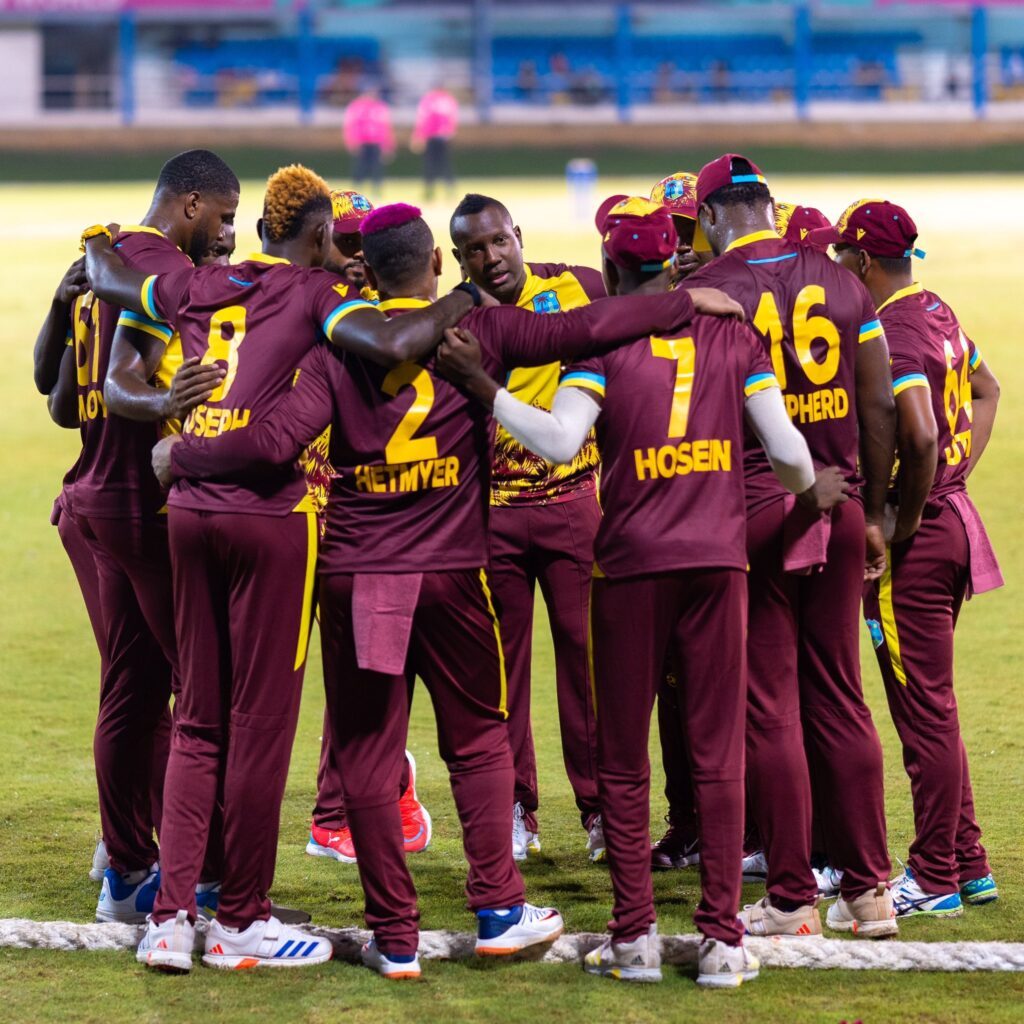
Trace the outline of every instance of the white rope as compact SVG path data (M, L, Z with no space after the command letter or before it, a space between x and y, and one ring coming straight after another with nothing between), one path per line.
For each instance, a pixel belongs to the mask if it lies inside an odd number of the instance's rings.
M986 971L1024 971L1024 943L982 942L922 942L818 939L810 938L767 939L747 937L746 943L765 967L862 970L967 972ZM118 924L79 924L68 922L41 922L25 919L0 919L0 947L64 950L115 950L135 948L142 934L142 926ZM547 963L581 963L584 954L604 940L604 935L586 933L561 936L553 945L525 952L522 958L535 958ZM420 934L420 956L426 959L466 959L473 955L474 935L447 931L425 931ZM337 959L358 963L360 949L371 933L357 928L330 928L308 925L301 929L331 940ZM661 943L664 963L685 966L697 964L698 935L662 936ZM201 940L205 927L200 922L196 940Z

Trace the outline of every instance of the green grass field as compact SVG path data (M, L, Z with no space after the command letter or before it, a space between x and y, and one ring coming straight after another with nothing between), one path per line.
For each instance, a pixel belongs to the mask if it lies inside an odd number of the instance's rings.
M140 184L0 186L0 230L6 253L2 287L4 377L0 386L0 581L0 917L92 921L97 891L86 875L99 828L90 742L96 707L98 660L76 583L47 515L62 476L77 454L77 434L55 429L31 383L31 346L61 271L73 257L80 228L96 221L136 222L148 207L148 188ZM721 1021L1018 1021L1024 977L766 970L758 981L732 994L700 992L690 978L669 968L663 985L639 990L588 977L576 966L426 962L421 985L392 986L363 969L338 963L304 971L227 975L197 968L188 978L153 976L128 954L2 950L0 956L1 1019L13 1021L146 1021L288 1019L315 1021L671 1021L697 1018ZM952 922L908 921L901 927L901 939L1018 940L1024 930L1024 871L1020 823L1024 762L1020 584L1024 579L1024 554L1018 526L1024 506L1024 371L1014 354L1020 320L1015 255L1024 220L1024 177L894 178L859 176L855 179L781 177L772 182L779 198L818 205L833 216L859 195L884 195L910 207L929 258L919 269L922 279L951 302L1004 386L993 445L970 483L1002 562L1008 586L965 607L958 636L958 690L979 815L1003 898ZM607 871L586 864L584 840L560 762L550 644L540 615L535 653L534 727L541 780L543 853L523 866L532 900L558 904L573 931L602 931L611 908ZM323 700L318 656L313 651L284 808L274 897L334 926L361 924L361 896L355 869L303 855L314 790ZM467 930L472 922L461 901L464 867L454 808L436 749L430 704L422 690L416 700L410 742L420 765L420 792L435 818L434 846L411 862L421 897L423 927ZM463 187L494 192L506 202L523 228L528 258L594 264L598 242L590 220L575 222L560 180L528 181L466 181ZM909 792L875 666L865 646L865 685L885 745L891 852L903 857L912 835ZM695 871L658 875L656 885L662 933L687 932L698 891ZM262 182L245 182L239 218L239 258L253 248ZM427 214L447 255L447 200L428 207ZM601 193L647 191L651 180L603 180ZM393 183L383 198L418 200L418 188ZM652 829L661 825L660 769L655 768ZM970 225L959 217L969 196Z

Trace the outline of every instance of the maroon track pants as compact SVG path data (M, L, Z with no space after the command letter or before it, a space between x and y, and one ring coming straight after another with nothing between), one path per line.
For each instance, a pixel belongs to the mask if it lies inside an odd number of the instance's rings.
M381 949L402 955L417 951L419 914L415 888L406 864L397 795L403 771L413 674L421 676L434 704L440 754L448 768L452 790L462 826L464 851L469 868L466 892L470 910L509 907L524 902L524 884L513 860L509 840L514 778L504 711L506 689L501 640L483 569L425 573L412 627L406 675L389 676L358 668L352 624L352 575L329 575L320 578L321 627L327 702L339 758L344 797L365 896L365 917Z
M748 803L761 834L768 863L767 892L781 900L810 904L817 898L817 887L810 869L813 778L828 863L844 871L841 894L849 900L887 880L891 868L886 842L881 745L861 688L858 635L865 552L864 514L859 502L851 501L834 509L825 570L805 577L782 572L783 502L781 498L753 514L748 521L749 593L749 697L747 743Z
M744 769L746 582L739 569L702 569L622 580L593 580L591 628L598 730L598 771L599 789L614 896L613 918L609 926L616 942L628 942L645 933L655 918L650 866L648 733L655 697L662 681L666 654L670 651L679 670L679 707L688 747L700 833L702 898L693 919L702 934L734 945L741 942L743 931L736 918L740 895L744 804Z
M508 677L508 726L516 774L515 798L531 814L538 809L537 767L530 719L532 642L535 585L539 582L547 607L554 648L557 702L564 764L584 824L600 810L596 778L596 733L586 645L590 583L593 566L593 545L602 514L595 495L589 494L575 499L541 505L494 507L490 510L489 545L489 574L502 631Z
M160 830L162 810L158 795L162 792L169 743L171 718L168 704L172 688L175 650L166 521L159 519L109 519L69 515L63 513L58 524L65 546L84 543L92 557L99 614L90 614L95 631L97 617L102 624L101 658L104 664L93 747L102 832L112 867L122 873L149 868L160 856L152 832ZM71 558L77 573L88 568L81 553Z
M160 923L185 908L193 920L196 912L194 890L200 879L210 826L220 796L223 807L223 865L218 921L242 929L270 914L268 894L274 875L281 805L297 720L310 626L317 545L316 519L314 513L273 516L202 512L171 507L170 534L176 623L182 683L167 771L161 849L162 880L152 917Z
M952 507L944 504L940 511L924 519L913 537L889 550L889 569L880 580L864 588L864 616L875 623L872 632L892 717L902 743L904 764L911 783L916 832L907 863L925 892L951 893L965 882L985 876L990 870L975 813L966 753L961 737L954 687L954 630L967 586L969 567L967 537L961 520Z

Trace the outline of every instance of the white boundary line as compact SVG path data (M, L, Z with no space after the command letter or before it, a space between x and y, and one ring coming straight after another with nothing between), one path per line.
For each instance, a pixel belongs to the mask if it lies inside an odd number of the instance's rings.
M747 945L765 967L902 971L977 972L1024 971L1024 943L982 942L923 942L816 939L797 938L785 939L747 938ZM118 950L134 948L142 934L141 926L118 924L80 924L59 921L43 922L26 919L0 919L0 947L62 950ZM445 931L423 931L420 936L420 956L429 959L467 959L473 955L474 935ZM585 953L599 944L605 936L583 933L562 936L538 958L545 963L580 963ZM330 928L308 925L303 930L331 939L336 959L359 963L359 950L371 933L355 928ZM696 935L662 936L662 954L665 964L695 966L700 938Z

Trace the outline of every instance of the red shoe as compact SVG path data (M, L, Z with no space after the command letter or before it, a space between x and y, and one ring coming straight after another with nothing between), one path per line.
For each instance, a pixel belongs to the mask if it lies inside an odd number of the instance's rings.
M405 853L417 853L428 849L432 836L432 821L429 813L418 800L415 790L415 780L416 764L412 753L406 750L406 757L409 763L409 785L399 800Z
M336 830L321 828L312 822L310 832L310 836L305 852L312 856L327 857L349 865L357 862L356 854L350 830L347 826Z

